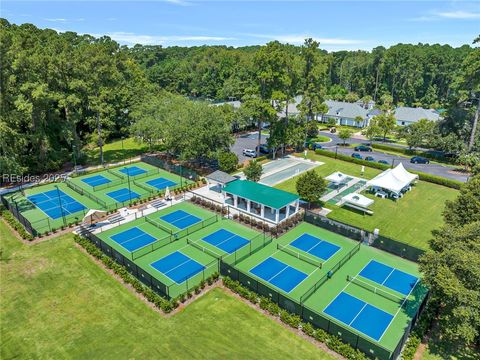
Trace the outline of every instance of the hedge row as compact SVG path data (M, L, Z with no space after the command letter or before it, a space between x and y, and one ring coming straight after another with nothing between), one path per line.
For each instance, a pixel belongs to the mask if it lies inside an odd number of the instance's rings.
M315 328L309 323L303 323L299 315L292 314L281 308L269 298L261 296L243 286L237 281L232 280L228 277L224 277L223 282L225 286L238 294L252 303L260 306L260 308L266 311L271 315L279 318L284 323L295 329L301 329L303 333L325 344L330 349L348 359L361 360L367 359L366 355L360 351L354 349L349 345L344 343L336 336L330 334L321 329Z
M92 243L88 239L75 235L74 240L85 249L88 253L101 261L108 268L114 271L114 273L121 277L126 284L131 284L136 291L144 296L150 302L154 304L157 308L161 309L164 313L168 313L175 309L178 305L178 300L176 299L169 301L155 293L152 289L148 288L132 275L128 271L125 267L117 263L111 258L106 255Z
M371 148L388 151L408 156L420 156L424 157L445 163L449 163L451 164L456 162L444 157L440 156L435 156L434 154L424 151L411 149L402 147L394 146L383 144L373 143Z
M315 153L326 157L335 158L348 162L366 166L372 168L383 170L390 168L390 165L367 161L354 158L343 154L339 154L335 155L333 152L325 150L317 149ZM455 189L459 189L463 184L462 182L445 178L438 176L416 171L409 171L418 175L419 175L419 179L428 182L444 186Z
M2 208L0 208L0 216L4 218L11 227L15 229L22 238L26 240L31 241L34 239L32 235L26 231L23 225L14 217L12 213L11 213L2 206Z

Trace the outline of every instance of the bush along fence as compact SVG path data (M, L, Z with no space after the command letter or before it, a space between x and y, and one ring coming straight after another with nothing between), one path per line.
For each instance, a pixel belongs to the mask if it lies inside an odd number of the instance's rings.
M424 251L415 247L381 235L376 235L366 230L355 227L326 217L307 210L304 217L305 221L333 232L338 233L344 236L364 243L414 262L418 262L419 257L423 255Z
M255 216L252 214L240 209L231 207L230 205L221 203L195 193L189 192L188 197L190 201L197 205L218 213L228 218L250 227L259 231L268 232L273 236L277 237L294 227L303 220L303 212L300 212L276 225L270 224L260 218Z
M134 261L126 257L122 254L106 243L95 234L89 231L81 225L80 229L82 236L89 240L95 246L108 257L112 259L120 265L126 268L126 270L145 285L161 296L171 300L178 295L182 297L185 293L187 297L192 294L198 284L212 281L208 279L217 279L219 275L219 263L218 259L213 260L212 262L206 265L205 269L186 281L179 284L175 283L170 284L166 284L160 281L148 273L141 267L137 265ZM158 244L155 250L168 244L172 241L165 241ZM185 232L184 236L188 236L190 232ZM134 258L147 254L143 253ZM200 228L195 229L200 231Z
M25 240L32 241L34 238L26 229L17 219L17 218L2 205L0 205L0 216L5 219L5 220L12 228L16 230L21 237Z
M362 352L341 341L338 337L330 334L320 328L316 328L309 322L303 322L301 317L297 314L289 312L283 309L276 303L267 297L261 296L245 287L238 281L233 280L228 276L223 278L223 282L224 286L236 293L253 304L258 306L263 310L267 312L271 315L281 320L282 322L296 330L300 329L304 334L313 338L318 341L323 343L330 349L343 356L348 359L361 360L368 358Z
M330 151L320 149L316 149L314 153L324 156L339 159L348 162L366 166L371 168L375 168L381 170L385 170L391 167L388 165L374 162L357 159L343 154L336 154ZM462 182L445 178L438 176L420 172L408 170L411 172L418 175L420 180L444 186L455 189L459 189L463 184Z
M160 168L178 175L185 178L195 181L199 180L200 178L197 172L193 170L182 165L173 163L162 159L156 156L145 154L141 156L141 161Z
M157 308L161 309L164 313L168 313L175 309L178 305L177 299L168 300L160 296L151 289L142 284L138 279L131 275L127 268L115 262L113 259L106 255L89 240L78 235L75 235L74 240L80 245L91 255L99 260L108 268L112 270L116 274L121 277L125 284L130 284L139 293L143 295L150 302L154 304Z

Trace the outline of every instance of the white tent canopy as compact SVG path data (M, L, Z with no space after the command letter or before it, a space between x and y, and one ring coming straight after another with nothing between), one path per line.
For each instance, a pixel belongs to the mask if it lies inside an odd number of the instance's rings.
M366 208L374 203L374 200L364 196L357 193L350 193L343 197L342 198L343 201L347 203L352 204L359 207Z
M414 181L418 179L418 175L410 173L404 169L402 162L400 163L393 169L389 169L383 172L367 182L367 186L381 188L399 194L401 190L410 185Z
M348 177L344 174L340 172L335 172L325 178L328 181L336 184L340 184L345 182L347 178Z

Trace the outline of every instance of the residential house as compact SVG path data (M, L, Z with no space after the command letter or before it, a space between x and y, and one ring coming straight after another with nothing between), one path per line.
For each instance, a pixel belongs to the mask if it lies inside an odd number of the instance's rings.
M436 111L432 109L426 109L419 107L415 108L409 107L398 107L395 109L394 116L396 120L398 126L405 126L410 125L422 119L428 119L426 120L436 121L441 119L440 114Z

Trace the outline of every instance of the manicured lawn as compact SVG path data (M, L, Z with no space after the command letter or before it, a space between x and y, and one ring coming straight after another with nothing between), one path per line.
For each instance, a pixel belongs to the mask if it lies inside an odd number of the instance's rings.
M428 248L428 241L431 237L431 231L440 227L443 222L441 214L446 200L452 200L459 194L456 190L423 181L419 181L417 185L401 199L397 202L387 199L374 198L376 202L370 207L374 212L373 216L363 215L350 209L327 205L334 210L329 214L330 218L344 222L371 231L376 228L380 229L380 234L409 244L422 249ZM313 169L324 177L336 171L360 177L361 165L354 164L326 157L309 152L309 158L326 163ZM295 186L296 178L292 178L276 186L276 187L287 191L296 192ZM382 171L365 167L364 177L370 179Z
M213 290L174 316L166 318L154 311L114 279L75 246L70 234L30 246L24 245L14 238L4 223L0 221L1 256L0 267L1 276L2 310L0 320L2 343L0 358L74 358L81 359L162 358L223 359L227 358L246 359L334 359L309 343L220 289Z
M142 143L136 142L134 138L128 138L123 140L123 151L122 148L122 141L118 140L108 143L103 146L104 156L104 163L114 163L123 161L124 159L128 160L130 158L138 156L149 151L149 147L147 143ZM96 147L87 147L83 150L87 156L87 165L96 165L100 164L99 154L100 154L99 148L95 146ZM155 146L153 150L157 150Z

